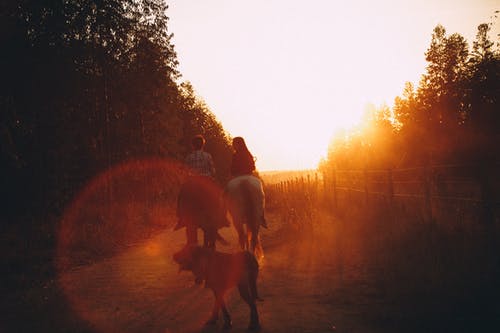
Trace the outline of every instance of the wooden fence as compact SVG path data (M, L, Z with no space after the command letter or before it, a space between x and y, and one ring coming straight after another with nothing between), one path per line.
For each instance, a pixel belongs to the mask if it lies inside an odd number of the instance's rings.
M270 205L277 204L278 197L281 204L293 209L304 208L309 209L312 204L318 205L323 204L335 211L340 211L357 207L368 211L377 209L382 210L399 219L416 219L441 223L453 221L457 224L473 222L490 223L497 223L500 215L500 164L485 166L463 165L438 165L399 169L375 170L334 170L330 173L296 178L266 186Z

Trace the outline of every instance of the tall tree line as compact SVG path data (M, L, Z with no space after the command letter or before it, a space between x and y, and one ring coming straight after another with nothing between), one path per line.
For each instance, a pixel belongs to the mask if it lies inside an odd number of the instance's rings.
M39 212L60 208L86 180L116 163L129 159L155 156L160 157L181 158L186 152L190 135L200 133L205 134L210 144L223 178L230 151L228 136L221 125L189 84L179 84L178 62L168 27L167 6L163 0L4 0L0 5L0 42L2 46L0 66L0 114L2 201L2 213Z
M407 83L401 96L396 96L393 109L386 106L368 109L364 129L339 135L330 144L328 156L320 165L325 171L330 168L387 168L409 166L419 166L431 163L491 164L500 161L500 149L498 145L500 141L500 44L493 41L489 35L493 23L485 23L478 26L476 37L471 47L463 37L456 33L448 35L445 28L441 25L436 26L432 34L430 45L425 54L427 65L426 71L422 76L418 86Z

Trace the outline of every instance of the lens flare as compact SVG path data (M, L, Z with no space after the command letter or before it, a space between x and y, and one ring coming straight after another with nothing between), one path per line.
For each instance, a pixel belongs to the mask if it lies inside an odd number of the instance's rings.
M210 303L210 296L203 293L203 289L185 288L192 277L177 274L178 267L171 258L172 254L185 243L185 235L182 231L174 232L172 228L176 221L176 206L178 192L186 174L186 168L178 162L166 159L146 159L126 162L111 168L89 181L77 195L65 211L60 222L56 258L58 281L73 311L99 332L167 331L172 332L193 331L196 327L180 327L182 311L190 311L192 306L190 299L201 299L205 296ZM198 325L204 321L201 317L188 322ZM203 315L203 311L195 311ZM150 317L144 318L145 313Z

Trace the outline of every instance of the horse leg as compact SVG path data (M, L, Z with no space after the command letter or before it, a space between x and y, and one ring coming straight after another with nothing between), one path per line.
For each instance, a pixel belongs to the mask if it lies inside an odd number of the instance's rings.
M260 261L264 256L262 246L260 241L259 232L259 225L255 225L251 230L249 239L250 237L251 250L250 252L255 255L256 258Z
M215 250L217 230L211 228L207 230L204 230L204 247L207 248Z
M249 307L250 309L250 320L248 328L250 330L256 330L260 327L259 318L256 305L256 297L251 293L250 288L246 283L241 283L238 285L238 289L241 297Z
M263 258L264 258L264 252L262 246L262 244L260 240L260 236L258 235L257 235L257 239L256 246L254 251L255 256L260 263Z
M190 221L186 223L186 230L187 244L190 245L194 244L195 246L198 242L197 235L197 227Z
M239 243L242 250L246 250L248 247L248 242L246 238L246 235L243 224L238 220L235 219L233 222L235 228L238 234Z
M216 324L217 321L219 316L219 312L221 305L219 299L219 298L215 292L214 291L215 299L215 300L211 316L206 322L205 324L208 325L212 325Z
M209 246L209 239L208 239L209 237L206 230L203 230L203 236L204 234L203 243L203 247L208 248Z
M247 243L247 247L249 251L249 252L254 253L254 248L252 239L253 235L252 237L253 234L250 228L249 229L247 225L246 233L247 237L246 236Z
M255 239L254 233L250 228L248 232L249 251L249 252L255 255L256 244Z
M224 300L222 295L221 294L219 303L220 303L223 315L224 321L223 329L228 329L232 328L232 321L230 315L228 311Z

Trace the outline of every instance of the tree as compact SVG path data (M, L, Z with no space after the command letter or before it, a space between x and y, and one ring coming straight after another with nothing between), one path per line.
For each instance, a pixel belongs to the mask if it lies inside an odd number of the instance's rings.
M500 113L499 109L500 103L500 56L499 49L495 50L493 41L490 40L488 35L491 25L486 23L478 26L478 31L473 46L472 55L469 61L468 71L470 76L468 97L467 101L469 109L468 115L468 120L473 128L482 132L489 138L496 133L500 127Z
M371 113L365 126L368 131L360 131L347 135L331 143L327 159L322 164L322 168L326 170L330 166L359 168L363 162L369 167L415 165L430 163L491 161L500 157L497 143L500 139L500 108L499 104L500 88L500 49L491 40L488 34L493 24L480 24L471 52L465 39L458 34L447 35L444 27L439 25L434 28L430 45L425 54L428 64L427 69L416 88L410 83L406 84L401 96L396 96L393 110L394 122L387 116L389 112L383 108L375 113ZM366 161L361 161L361 155Z
M468 54L468 45L465 39L459 34L454 34L447 36L444 26L438 25L433 32L431 44L425 55L428 62L427 73L423 75L419 89L420 104L428 115L428 119L437 130L450 129L460 122L461 115L464 111L463 107L459 101L459 97L464 95L465 88L464 85Z
M2 157L10 166L5 176L10 186L2 188L8 197L22 209L38 207L40 211L46 210L48 205L59 210L76 189L90 177L126 159L154 156L180 158L184 153L183 138L195 129L202 128L223 141L225 133L206 106L201 108L198 103L186 104L186 97L178 83L180 77L176 55L168 28L167 6L163 0L65 0L59 1L41 0L6 1L1 4L0 16L2 49L0 69L3 75L0 81L1 134L5 141L2 145ZM11 210L16 211L15 205L10 205Z
M180 85L182 100L181 117L183 125L183 136L182 141L186 150L189 146L189 142L194 135L203 134L207 141L206 150L212 153L217 173L217 177L221 182L225 182L230 175L231 145L229 136L203 100L195 94L194 89L190 82L185 82Z

